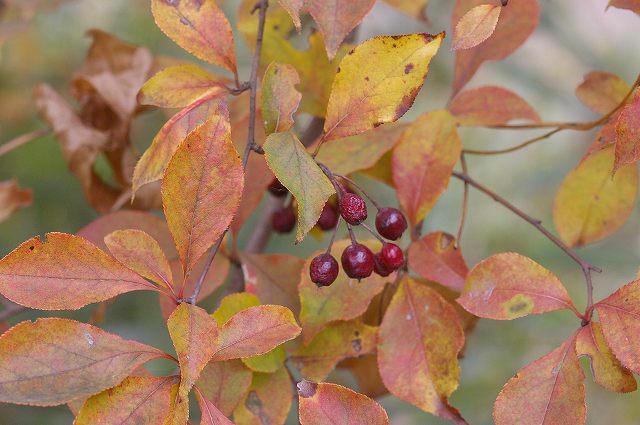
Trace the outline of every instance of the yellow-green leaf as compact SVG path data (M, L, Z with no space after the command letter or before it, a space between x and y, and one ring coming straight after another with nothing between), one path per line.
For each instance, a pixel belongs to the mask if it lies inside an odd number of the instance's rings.
M221 300L218 308L211 314L219 326L223 325L233 316L239 312L248 308L260 305L260 301L256 295L244 292L242 293L238 293L227 295Z
M629 85L622 79L616 75L605 71L592 71L585 75L582 83L576 89L576 95L580 101L592 110L600 115L604 115L610 112L620 104L630 90Z
M275 132L281 132L289 130L294 124L293 115L297 109L301 99L302 95L296 90L295 86L300 83L300 79L294 67L288 64L281 64L272 62L265 71L263 79L261 96L262 108L261 112L264 120L265 133L268 135Z
M283 345L281 345L266 353L261 355L242 358L242 362L252 371L266 373L272 373L283 367L286 357L286 352Z

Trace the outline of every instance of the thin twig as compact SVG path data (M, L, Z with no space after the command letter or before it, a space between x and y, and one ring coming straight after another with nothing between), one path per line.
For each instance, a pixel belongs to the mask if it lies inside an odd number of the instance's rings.
M50 133L50 130L47 128L42 128L19 136L1 145L0 146L0 157L25 144L33 140L37 139Z
M468 209L469 183L465 181L464 183L463 194L462 209L461 214L460 221L455 242L455 248L459 248L460 246ZM468 169L464 153L461 153L460 158L461 166L464 174L468 175Z

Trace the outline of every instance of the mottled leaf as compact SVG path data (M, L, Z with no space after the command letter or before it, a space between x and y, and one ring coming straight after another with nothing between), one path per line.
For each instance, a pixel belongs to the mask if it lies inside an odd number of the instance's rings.
M300 79L295 68L288 64L283 64L272 62L265 71L263 78L261 95L262 109L262 116L264 121L265 133L268 135L275 132L281 132L289 130L294 125L294 120L293 116L299 105L302 95L296 90L295 86L300 83Z
M440 196L446 190L454 166L459 158L462 147L456 128L455 118L446 110L437 110L422 115L409 125L403 134L400 141L393 150L392 163L393 178L400 204L413 224L420 222L431 210Z
M200 425L233 425L226 415L221 412L213 403L203 396L200 391L196 391L196 396L201 412L201 420Z
M410 268L423 277L436 282L444 286L457 291L461 291L464 285L464 281L467 275L468 270L460 249L455 246L455 240L453 236L442 232L435 232L429 234L414 242L410 245L408 253L408 261Z
M584 80L576 89L576 95L581 102L600 115L606 115L620 104L630 90L629 86L626 82L616 75L605 71L592 71L584 76Z
M29 189L20 189L15 179L11 180L0 182L0 222L5 220L16 211L21 208L23 208L31 204L32 200L32 191Z
M483 86L478 88L467 90L457 95L450 103L449 110L457 119L460 124L467 126L493 126L506 124L513 120L521 119L536 122L540 121L539 115L526 101L512 91L496 86Z
M143 363L166 355L155 348L133 341L126 340L90 325L67 319L45 318L34 322L28 321L19 323L0 337L0 364L4 365L0 371L0 401L10 403L49 406L62 404L78 398L90 396L117 385Z
M555 197L553 212L554 223L562 239L570 246L582 246L604 238L619 229L625 222L631 213L635 204L638 187L638 174L636 165L630 165L620 168L612 178L614 162L614 151L613 146L593 153L584 160L566 176Z
M106 300L123 293L139 290L158 290L158 288L110 257L92 244L80 237L62 233L48 233L45 240L35 237L23 243L6 256L0 262L0 293L13 302L32 308L47 310L78 309L88 304Z
M448 399L458 386L460 372L457 358L464 345L464 334L457 314L453 307L431 288L406 277L401 282L386 312L379 330L378 341L378 363L383 382L391 393L425 411L460 424L466 424L458 411L448 404Z
M614 167L615 171L619 170L622 166L629 164L633 164L640 159L640 94L636 94L631 101L622 108L618 115L615 126L616 137L615 156L615 163Z
M453 39L453 50L469 49L482 43L493 34L499 19L502 6L494 4L484 4L474 7L464 14L457 23L455 27Z
M230 415L247 393L252 381L252 372L244 366L240 360L231 360L222 362L210 362L202 371L196 385L203 394L209 400L222 412L226 415Z
M289 413L291 406L293 397L291 380L286 368L284 367L272 374L254 373L253 380L250 389L245 398L236 408L233 415L235 425L244 425L284 424Z
M263 146L267 163L280 182L292 193L297 202L298 220L297 236L296 241L300 242L316 223L327 200L336 191L329 180L293 133L286 132L271 134Z

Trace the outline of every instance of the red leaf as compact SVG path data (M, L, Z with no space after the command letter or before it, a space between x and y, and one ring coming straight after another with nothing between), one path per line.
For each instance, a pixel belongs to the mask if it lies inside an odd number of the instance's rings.
M615 160L614 171L617 171L623 165L636 163L640 158L640 94L636 94L631 101L620 110L615 126L616 137Z
M196 391L196 396L201 412L201 420L200 425L233 425L233 423L210 401L202 395L200 391Z
M468 273L468 270L461 252L455 245L455 241L454 237L446 233L440 232L435 232L427 235L421 239L412 243L409 248L408 257L409 266L418 274L427 279L431 280L456 291L460 292L464 285L464 281Z
M450 103L449 109L462 125L469 126L494 126L506 124L513 120L520 119L536 122L540 121L539 115L526 101L512 91L496 86L484 86L478 88L467 90L457 95Z
M608 5L618 8L630 10L640 15L640 0L610 0Z

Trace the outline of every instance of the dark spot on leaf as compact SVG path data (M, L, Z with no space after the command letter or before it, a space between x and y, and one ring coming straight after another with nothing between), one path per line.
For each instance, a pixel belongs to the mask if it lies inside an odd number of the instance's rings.
M277 31L278 29L279 31L279 24L278 26L277 24L273 26L273 30Z
M360 332L357 330L354 331L354 336L357 337L359 337L360 336Z
M354 339L351 343L353 348L356 353L358 353L361 351L362 347L361 341L358 337L358 339Z
M392 45L393 48L396 48L397 46L396 42L395 44L394 42Z
M177 7L179 5L180 1L181 0L165 0L166 3L171 6Z
M379 122L375 122L373 125L374 128L376 128L385 123L383 122L377 121Z
M453 237L452 236L444 233L440 239L440 248L443 250L447 250L451 245L453 241Z
M299 395L304 398L312 397L315 393L317 388L317 384L303 379L303 380L297 383L296 387Z
M352 55L354 53L354 49L351 49L348 53L348 55Z
M434 38L433 34L423 33L421 34L426 41L427 42L431 42Z
M276 67L275 69L274 67L274 75L277 75L279 71L280 70Z
M414 64L412 63L410 63L405 66L404 73L407 74L414 68Z
M191 24L189 20L183 16L180 19L180 21L183 25L190 26Z
M526 308L530 305L525 302L521 302L513 304L509 307L510 311L514 313L517 313L526 309Z
M402 38L404 36L398 35L393 35L389 37L393 38L391 39L397 40Z
M367 81L371 81L370 80L368 76L366 76L363 78Z
M257 395L256 391L250 391L245 402L245 405L247 409L260 418L261 423L266 424L270 423L270 420L266 412L263 411L263 404Z
M193 1L195 5L197 10L199 11L204 1L205 0L193 0Z
M33 251L34 250L34 246L30 246L29 249L29 250Z
M339 66L336 71L336 73L340 73L341 69Z

